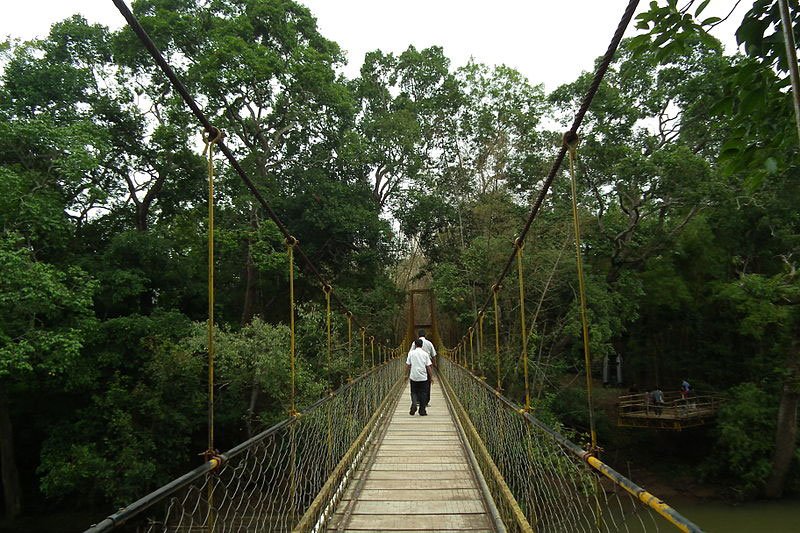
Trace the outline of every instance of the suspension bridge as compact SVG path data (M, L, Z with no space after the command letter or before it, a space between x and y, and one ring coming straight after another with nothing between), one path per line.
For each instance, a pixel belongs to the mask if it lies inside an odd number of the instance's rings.
M473 343L473 353L442 349L437 365L428 417L410 416L404 345L387 350L382 361L332 394L128 506L88 529L92 533L116 530L144 532L339 531L657 531L661 529L701 530L671 507L613 469L486 383L471 367L471 356L478 357L481 343ZM411 309L408 330L430 319L416 320ZM439 338L434 318L431 338ZM369 358L366 346L361 354Z
M393 345L377 340L343 303L235 159L220 130L213 126L122 0L113 0L126 20L204 128L209 182L209 286L208 381L209 429L205 463L91 526L86 532L131 531L143 532L380 531L506 531L537 532L701 530L669 505L601 461L592 414L589 343L575 188L576 134L638 3L631 0L579 109L508 258L487 299L460 338L440 335L433 298L426 289L411 291L404 312L405 336ZM289 279L290 368L290 408L286 419L221 454L214 447L214 264L213 260L214 148L218 148L286 239ZM525 239L565 158L570 161L576 253L591 427L589 445L583 447L538 418L532 406L528 355L529 337L522 258ZM347 338L341 342L351 360L360 358L360 374L309 406L295 405L295 257L306 275L317 278L326 303L327 359L333 352L332 317L336 311L347 319ZM408 383L404 358L419 326L428 328L439 353L428 417L409 416L407 409ZM519 404L505 395L500 370L502 337L503 318L498 312L498 295L516 260L519 299L518 340L503 351L515 351L524 377L524 401ZM494 356L496 383L489 383L485 363ZM485 331L485 321L495 330Z

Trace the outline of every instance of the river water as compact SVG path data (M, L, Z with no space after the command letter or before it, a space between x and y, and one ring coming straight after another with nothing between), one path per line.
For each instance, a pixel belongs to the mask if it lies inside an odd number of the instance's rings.
M740 505L731 505L720 502L710 502L702 503L683 501L671 497L669 504L708 533L800 533L800 500L795 500L752 502Z

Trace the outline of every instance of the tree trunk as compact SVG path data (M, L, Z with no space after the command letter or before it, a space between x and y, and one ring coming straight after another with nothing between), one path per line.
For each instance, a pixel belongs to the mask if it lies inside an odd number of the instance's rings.
M767 480L764 493L767 498L780 498L783 493L787 474L796 450L798 404L800 400L800 392L797 388L797 384L791 378L784 383L780 399L775 440L775 449L772 460L772 469Z
M2 468L2 478L6 518L13 519L21 513L21 490L15 457L13 437L13 429L7 401L4 391L0 391L0 461Z

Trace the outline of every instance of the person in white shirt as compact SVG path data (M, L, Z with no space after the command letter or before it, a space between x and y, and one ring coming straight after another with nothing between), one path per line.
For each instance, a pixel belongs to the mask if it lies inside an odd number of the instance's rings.
M434 361L437 354L434 346L432 342L425 337L425 332L422 328L418 332L419 338L423 343L422 348L429 356L433 365ZM429 380L428 387L428 400L426 403L426 407L429 406L431 382ZM415 349L415 344L416 343L412 342L409 353Z
M419 337L423 342L422 350L425 350L431 359L432 363L434 361L437 354L434 346L432 342L425 337L425 331L421 329L418 333ZM415 348L415 344L413 341L411 347L410 345L409 353Z
M419 405L419 416L427 416L426 408L429 399L430 389L430 383L432 383L431 367L432 363L428 354L423 348L423 342L420 338L414 341L414 348L409 352L406 362L407 366L411 392L411 406L409 414L413 416L416 412Z

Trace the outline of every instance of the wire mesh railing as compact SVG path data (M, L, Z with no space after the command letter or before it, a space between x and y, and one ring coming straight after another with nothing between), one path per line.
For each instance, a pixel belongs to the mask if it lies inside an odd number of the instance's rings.
M331 514L374 431L389 415L404 375L403 361L397 358L380 365L313 405L304 412L296 414L127 507L86 531L91 533L114 530L148 532L177 532L310 531L320 527Z
M671 528L659 514L683 531L701 531L696 526L646 491L615 471L496 391L465 368L443 356L439 364L439 374L475 454L485 479L508 531L569 532L640 532Z

